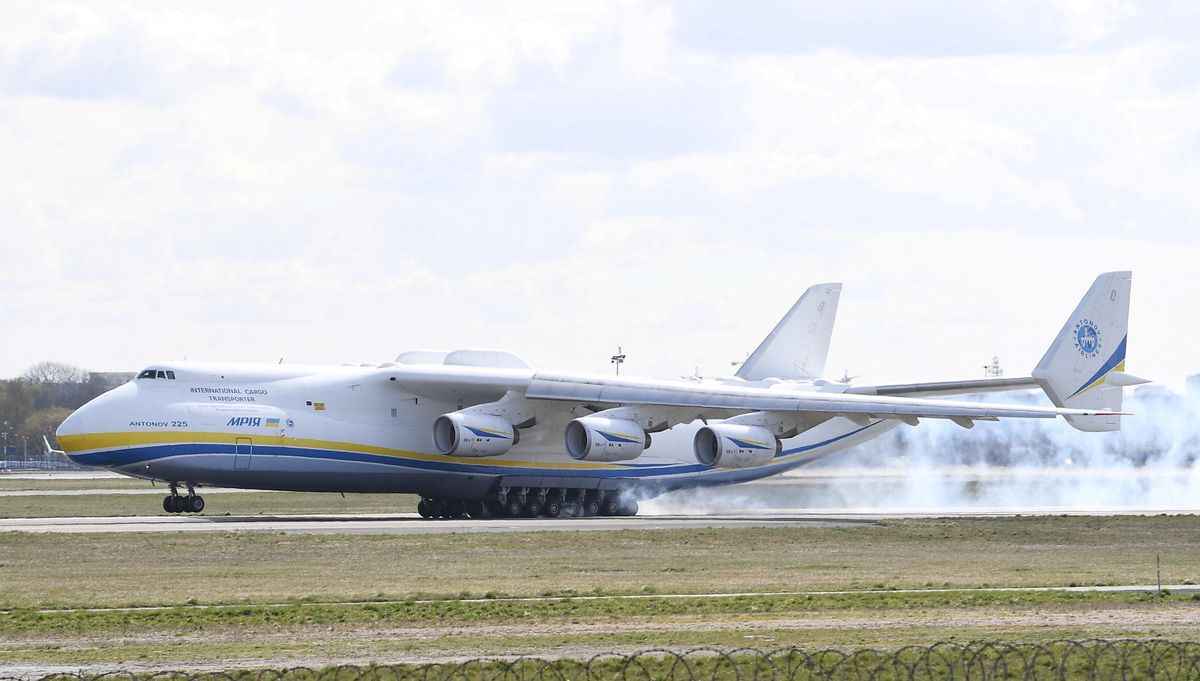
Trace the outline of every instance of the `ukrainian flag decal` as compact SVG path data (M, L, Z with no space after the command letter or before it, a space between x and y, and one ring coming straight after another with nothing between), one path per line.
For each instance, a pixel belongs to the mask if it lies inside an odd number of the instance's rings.
M266 418L263 426L270 428L278 428L280 425L280 418Z

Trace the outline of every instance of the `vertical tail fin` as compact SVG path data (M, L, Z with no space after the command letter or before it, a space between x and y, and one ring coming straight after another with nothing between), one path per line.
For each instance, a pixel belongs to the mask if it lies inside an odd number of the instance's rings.
M759 380L772 377L786 379L816 379L823 373L841 289L841 283L826 283L812 286L804 293L738 370L736 376L748 380Z
M1111 272L1099 275L1066 322L1032 374L1055 405L1068 408L1121 411L1122 386L1147 382L1124 373L1125 367L1131 272ZM1120 417L1116 415L1106 416L1069 416L1065 419L1077 429L1085 431L1114 431L1120 429Z

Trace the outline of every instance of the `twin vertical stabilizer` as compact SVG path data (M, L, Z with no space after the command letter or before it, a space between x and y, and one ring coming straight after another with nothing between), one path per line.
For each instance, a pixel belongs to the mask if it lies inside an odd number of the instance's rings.
M1105 273L1098 276L1065 324L1032 374L1055 405L1067 408L1120 411L1122 403L1122 386L1148 382L1125 373L1131 271ZM1087 431L1114 431L1120 429L1120 415L1066 416L1066 420L1077 429Z

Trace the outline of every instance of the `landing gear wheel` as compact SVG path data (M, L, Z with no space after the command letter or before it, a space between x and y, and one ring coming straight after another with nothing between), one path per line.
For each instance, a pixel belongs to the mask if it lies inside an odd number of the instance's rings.
M169 495L164 497L163 506L164 511L168 513L178 513L176 502L177 497Z
M547 500L544 510L546 516L551 517L560 517L562 513L562 504L557 500Z
M417 512L422 518L429 519L433 517L429 504L424 498L417 504Z
M638 512L639 509L637 501L627 501L622 504L621 508L620 515L625 516L635 516Z
M483 511L484 507L482 503L478 501L465 502L466 511L469 517L473 519L478 519L483 517Z
M498 518L503 516L504 508L498 501L493 500L485 502L485 506L492 518Z
M585 516L590 517L598 515L600 511L600 503L594 500L584 502L582 509L582 515Z
M205 503L203 497L196 495L190 497L185 500L185 507L188 512L195 513L201 513L205 507Z
M579 517L581 510L580 503L572 501L565 504L562 511L562 517Z
M507 501L504 505L504 512L509 517L519 517L523 514L524 506L519 500L514 498Z
M525 515L529 517L539 517L542 513L542 504L536 500L529 500L525 507Z
M445 504L441 499L429 499L428 508L432 518L440 518L444 517L446 511Z
M621 507L616 499L607 499L601 506L601 513L606 516L617 516Z
M466 510L464 503L459 500L449 500L445 502L446 511L444 517L451 519L458 519L464 517Z

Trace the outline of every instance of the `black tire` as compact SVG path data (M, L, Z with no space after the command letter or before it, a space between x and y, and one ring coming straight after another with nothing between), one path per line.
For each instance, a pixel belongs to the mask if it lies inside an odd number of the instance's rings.
M539 517L542 513L542 506L540 502L535 499L533 500L529 500L526 505L524 510L527 517Z
M559 517L562 513L562 505L560 501L556 500L548 500L544 508L545 515L549 517Z
M582 515L586 517L592 517L598 515L600 511L600 505L598 501L593 500L587 501L582 505Z
M498 501L492 500L484 503L485 507L492 518L498 518L503 517L504 508Z
M483 517L484 513L484 507L482 502L478 501L470 501L465 503L466 511L469 517L473 519L478 519Z
M581 510L580 503L573 501L565 503L561 516L564 517L579 517Z
M202 496L196 495L187 499L187 511L194 513L201 513L205 507L205 502Z
M164 497L163 504L163 508L165 512L170 513L176 513L175 506L175 497L169 495Z
M428 503L424 498L418 502L417 511L420 517L427 519L432 518L432 514Z
M605 500L601 507L601 513L606 516L617 516L621 507L617 500L609 498Z
M460 500L450 500L446 502L447 508L447 517L454 519L460 519L466 517L466 505Z
M639 509L638 503L635 501L627 501L622 504L621 515L624 516L636 516Z
M428 506L432 518L441 518L445 516L446 510L446 506L442 499L430 499Z
M514 498L509 500L505 503L504 508L505 514L509 517L519 517L523 514L524 506L518 499Z

